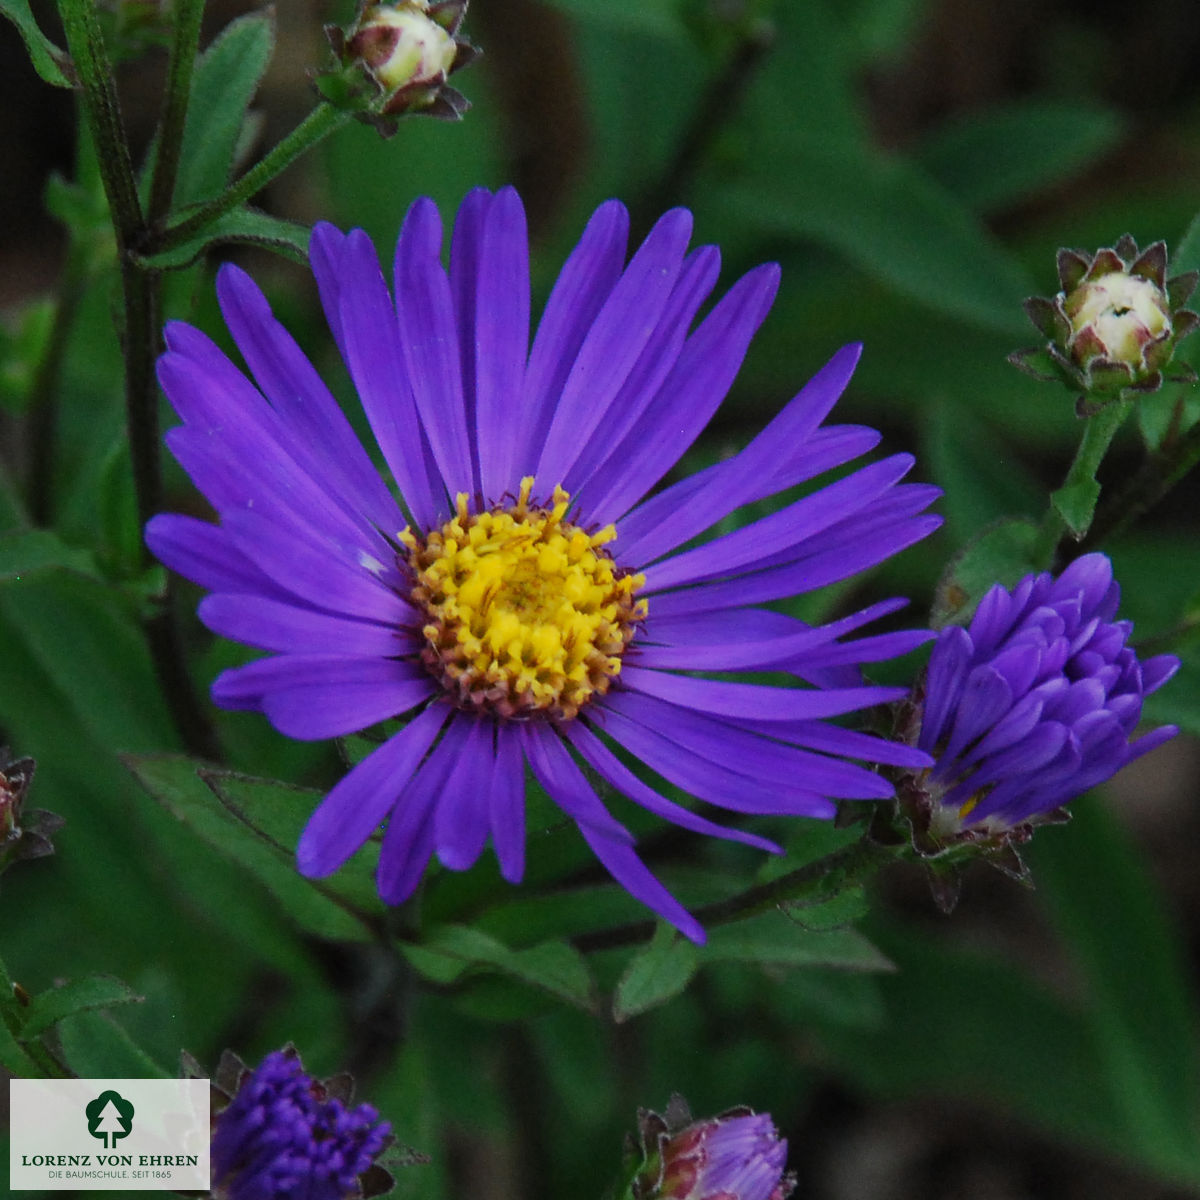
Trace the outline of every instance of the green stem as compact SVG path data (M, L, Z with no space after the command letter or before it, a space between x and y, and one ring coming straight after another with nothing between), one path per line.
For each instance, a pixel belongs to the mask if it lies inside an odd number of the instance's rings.
M83 92L84 108L95 146L101 177L112 213L120 252L136 246L145 231L132 162L119 111L112 69L103 41L94 0L59 0L58 7L68 46Z
M155 242L155 252L171 249L187 242L201 233L214 222L252 197L308 150L350 120L353 114L323 103L309 113L305 119L261 160L238 179L230 188L180 223L169 227Z
M199 44L201 24L204 12L204 0L175 0L174 33L163 114L159 134L148 208L148 224L156 229L169 213L173 197L183 140L192 76Z
M768 883L756 886L727 899L698 908L692 913L705 929L748 918L779 907L800 903L812 904L828 899L849 887L861 883L889 862L903 861L908 852L908 844L884 845L865 835L858 841L804 865ZM587 952L613 948L646 941L653 935L657 922L647 920L577 937L574 941L578 949Z
M1094 484L1097 471L1118 429L1132 409L1133 400L1123 398L1115 400L1087 419L1082 437L1073 461L1064 480L1062 490ZM1035 550L1036 559L1048 568L1053 566L1060 543L1070 530L1066 521L1052 498L1051 502L1043 519ZM1090 513L1087 522L1077 536L1082 538L1091 522Z
M1196 423L1170 449L1150 456L1126 487L1105 500L1098 508L1095 520L1086 540L1085 548L1092 548L1112 536L1120 535L1157 503L1200 462L1200 423Z
M122 335L125 366L126 417L138 518L141 527L162 508L162 480L155 361L160 350L161 276L137 266L132 252L143 248L149 237L139 204L131 157L118 112L111 65L104 46L93 0L58 0L69 49L80 78L84 108L96 149L97 161L114 224L120 258L124 316ZM145 622L145 631L156 675L179 736L189 752L209 759L219 759L217 742L189 677L170 584L162 608ZM143 543L143 562L147 567L153 561Z

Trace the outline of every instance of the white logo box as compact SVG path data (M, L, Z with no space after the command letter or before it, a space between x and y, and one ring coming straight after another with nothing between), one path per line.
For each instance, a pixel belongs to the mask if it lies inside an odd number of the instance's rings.
M83 1079L51 1080L12 1079L10 1083L10 1187L12 1191L207 1190L210 1186L209 1080Z

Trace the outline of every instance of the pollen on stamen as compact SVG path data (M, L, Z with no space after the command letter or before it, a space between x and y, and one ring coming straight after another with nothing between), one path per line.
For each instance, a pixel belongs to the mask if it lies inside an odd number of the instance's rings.
M572 498L558 485L545 505L531 502L534 478L524 477L514 500L471 514L467 495L456 496L455 516L423 537L406 528L398 537L406 552L401 561L412 579L410 599L425 611L423 663L457 707L507 718L572 719L584 705L607 690L620 671L622 657L647 611L647 600L636 598L645 576L622 571L605 548L617 537L613 525L591 533L565 520Z

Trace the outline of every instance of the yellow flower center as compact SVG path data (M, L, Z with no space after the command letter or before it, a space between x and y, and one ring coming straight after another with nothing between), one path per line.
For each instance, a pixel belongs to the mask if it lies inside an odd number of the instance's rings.
M568 721L595 695L603 695L620 671L622 656L647 608L647 601L634 599L645 578L622 571L605 548L617 536L611 525L592 534L564 520L571 497L557 486L548 506L529 505L533 477L525 477L515 502L472 515L466 494L457 495L455 517L421 539L407 529L400 534L413 578L411 599L428 616L422 660L457 706L507 717L539 716Z

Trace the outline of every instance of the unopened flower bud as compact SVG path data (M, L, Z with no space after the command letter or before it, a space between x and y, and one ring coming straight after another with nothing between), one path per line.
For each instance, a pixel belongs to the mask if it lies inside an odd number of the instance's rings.
M349 108L387 134L394 131L395 118L412 112L457 119L465 112L469 102L446 82L449 75L470 63L478 52L457 33L467 9L467 0L394 0L388 3L362 3L355 21L346 30L328 25L325 30L340 65L317 76L316 83L323 96L338 107Z
M781 1139L769 1115L739 1107L712 1118L692 1121L682 1100L674 1096L664 1116L643 1109L639 1114L640 1161L629 1189L630 1200L784 1200L794 1188L794 1178L785 1173L787 1142Z
M1074 250L1061 250L1057 258L1061 289L1055 297L1034 297L1026 301L1026 314L1049 341L1044 348L1016 352L1009 361L1041 378L1058 378L1084 393L1079 406L1084 415L1125 392L1153 392L1160 388L1179 341L1200 324L1200 316L1182 307L1197 284L1196 272L1166 280L1167 254L1165 243L1158 241L1140 253L1134 240L1128 236L1090 256ZM1175 364L1173 378L1194 381L1195 373L1185 364ZM1036 367L1039 358L1053 369L1049 375Z
M347 50L366 64L379 82L391 93L408 86L443 82L454 63L457 47L450 34L426 14L427 5L417 1L394 6L376 4L366 10L356 30L347 43Z

